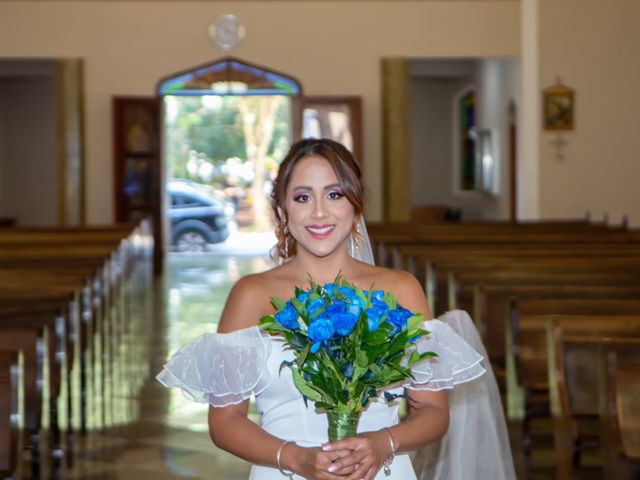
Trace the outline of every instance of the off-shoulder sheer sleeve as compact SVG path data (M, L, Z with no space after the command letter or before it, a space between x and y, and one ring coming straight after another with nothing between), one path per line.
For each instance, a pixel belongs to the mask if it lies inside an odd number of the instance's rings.
M437 319L423 322L423 328L431 333L416 342L416 347L420 353L429 351L437 353L437 357L429 358L415 365L412 369L414 379L403 386L406 388L416 390L429 390L434 391L446 389L452 389L455 385L471 381L485 373L485 369L481 364L483 357L473 348L448 324L452 321L459 322L461 316L466 316L463 323L473 323L467 313L462 311L451 311Z
M259 394L267 387L270 377L266 367L268 358L271 352L271 344L268 334L256 327L252 327L225 334L209 333L196 338L176 352L157 376L157 380L167 387L176 387L181 388L185 396L193 401L210 404L216 407L239 403L247 399L253 394Z

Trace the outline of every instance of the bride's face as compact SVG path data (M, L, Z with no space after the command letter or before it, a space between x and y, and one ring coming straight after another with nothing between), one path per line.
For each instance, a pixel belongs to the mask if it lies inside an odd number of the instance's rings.
M354 221L354 208L345 195L335 172L327 160L319 156L310 156L299 161L293 170L286 194L286 207L289 230L297 242L298 253L305 250L319 257L324 257L343 247L351 231Z

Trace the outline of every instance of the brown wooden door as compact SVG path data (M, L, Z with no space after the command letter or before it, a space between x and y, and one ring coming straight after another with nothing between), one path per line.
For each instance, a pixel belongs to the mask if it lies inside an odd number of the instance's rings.
M154 238L154 269L157 275L162 271L164 248L162 223L162 204L161 183L162 175L160 139L161 134L160 123L160 97L127 97L113 97L113 150L115 222L135 222L148 216L153 220Z

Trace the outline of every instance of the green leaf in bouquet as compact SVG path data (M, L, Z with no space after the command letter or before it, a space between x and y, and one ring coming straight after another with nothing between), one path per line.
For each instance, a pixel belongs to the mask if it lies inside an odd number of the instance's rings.
M294 298L290 301L298 313L301 316L306 314L306 310L305 307L301 301L296 298Z
M303 369L302 368L308 356L311 345L309 342L300 352L297 359L296 358L296 363L299 369Z
M291 346L296 349L304 349L310 342L307 336L303 333L298 331L292 332L288 330L289 334L287 340L290 345Z
M278 312L279 311L282 310L285 306L286 305L286 301L283 300L276 297L271 297L271 301L274 306Z
M368 387L363 393L361 401L361 406L364 407L366 406L371 398L375 398L379 395L378 394L375 388L371 387Z
M283 360L280 365L279 370L279 374L281 374L282 370L282 369L286 367L290 368L296 363L293 361L289 361Z
M356 354L356 361L355 363L357 367L365 368L366 369L368 367L369 363L369 359L366 352L363 350L358 350Z
M384 351L384 346L380 344L368 344L370 345L365 344L363 348L367 356L369 364L373 364L380 357L381 357Z
M291 331L277 322L272 318L274 317L266 316L260 319L259 325L262 329L271 334L281 334L285 335L287 333Z
M390 309L395 309L397 306L397 301L394 295L389 292L385 292L383 299L384 302L388 305Z
M330 399L324 399L322 393L318 391L318 387L315 387L308 384L301 375L299 370L295 368L291 368L294 383L301 394L315 402L326 400Z
M386 344L389 338L388 334L383 330L382 326L376 330L372 332L367 331L363 333L363 339L365 344L374 345L379 345Z
M407 320L407 330L410 332L414 332L419 329L419 328L423 321L423 315L422 313L418 313L413 315Z
M420 354L420 357L418 361L424 360L424 359L436 357L438 356L437 353L429 351L428 352L424 352Z
M370 293L369 296L365 295L361 289L356 289L355 293L358 298L360 298L365 306L369 303L370 303ZM373 287L374 286L370 287L373 288Z
M328 410L333 408L333 404L331 404L323 402L315 402L315 405L317 409L322 410Z
M361 379L362 376L367 372L368 368L368 366L366 366L362 367L356 364L354 371L353 378L352 382L355 382Z
M303 370L304 371L311 374L319 374L322 370L321 365L318 359L313 356L308 356L306 362L304 363Z

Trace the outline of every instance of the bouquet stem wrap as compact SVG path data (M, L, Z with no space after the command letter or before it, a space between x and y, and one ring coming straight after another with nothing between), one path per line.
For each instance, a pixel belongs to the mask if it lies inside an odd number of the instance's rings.
M354 436L357 434L357 428L360 417L360 413L356 413L332 411L327 411L328 423L328 431L329 441L331 442Z

